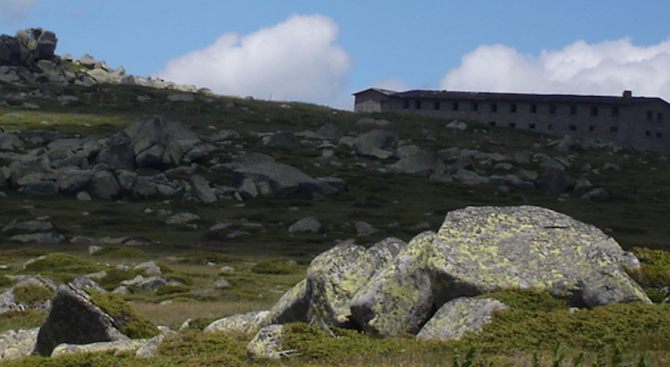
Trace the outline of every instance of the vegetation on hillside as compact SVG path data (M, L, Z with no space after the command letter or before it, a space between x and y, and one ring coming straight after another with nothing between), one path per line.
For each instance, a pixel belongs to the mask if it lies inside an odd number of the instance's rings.
M157 357L143 361L130 355L105 353L47 359L37 357L2 363L9 366L117 366L245 365L474 366L661 366L670 364L670 310L666 304L626 304L569 312L567 305L541 293L504 291L489 295L514 307L498 313L482 332L455 343L418 343L411 337L377 340L355 331L296 324L289 326L286 349L297 349L302 354L277 362L248 363L244 347L252 336L201 332L210 321L233 314L269 308L285 291L302 279L312 258L341 240L355 237L358 244L368 245L391 235L407 241L425 229L437 230L448 211L471 205L536 205L553 209L603 229L640 258L642 269L630 272L656 303L664 300L662 289L670 285L670 165L665 155L624 149L613 154L602 150L563 153L546 145L556 137L471 123L465 131L446 129L447 120L398 113L358 114L303 103L266 101L198 94L193 102L170 102L166 97L175 92L131 86L110 85L87 87L21 87L0 83L0 99L10 106L0 108L0 125L4 131L44 129L82 136L116 133L146 114L160 114L167 120L178 120L205 137L221 129L234 129L245 139L221 146L215 157L222 163L243 151L265 153L314 177L335 176L347 182L349 190L330 197L315 199L294 194L251 201L222 200L206 205L178 198L141 200L81 202L70 196L35 197L6 188L0 202L0 225L47 216L65 237L81 236L142 238L143 247L106 246L91 256L85 244L25 245L10 241L8 233L0 233L0 285L5 290L15 283L6 276L38 273L66 283L78 275L106 271L97 282L110 292L142 272L117 266L156 260L167 278L181 282L151 291L136 289L122 297L154 323L177 329L190 318L189 331L165 340ZM383 173L376 170L390 163L373 158L356 156L343 146L331 147L339 166L319 161L320 152L310 145L293 149L267 147L257 133L315 130L327 123L336 123L349 132L362 133L375 127L355 123L367 117L391 122L387 128L422 148L438 150L453 147L503 153L526 151L556 156L572 154L575 163L567 171L577 178L584 163L595 167L614 162L622 171L604 171L588 177L595 186L607 189L610 200L590 203L573 194L557 195L535 190L441 182L414 176ZM0 330L40 326L46 315L36 311L0 314ZM165 225L165 218L154 214L159 210L196 213L202 218L195 227ZM323 232L290 234L287 229L294 221L314 215L324 226ZM202 170L208 180L217 185L237 186L231 173ZM45 299L44 289L23 287L18 296L29 302ZM365 221L381 232L357 238L354 222ZM209 293L212 282L224 277L230 285ZM64 95L78 96L78 101L63 105L54 98ZM211 226L224 222L232 224L221 231L208 231ZM24 100L41 106L37 109L20 108ZM240 230L248 234L233 239L227 235ZM137 335L152 334L141 324ZM4 97L26 93L27 100ZM183 172L173 171L168 176L186 178ZM198 163L206 168L213 163L207 160ZM27 260L45 256L23 267Z

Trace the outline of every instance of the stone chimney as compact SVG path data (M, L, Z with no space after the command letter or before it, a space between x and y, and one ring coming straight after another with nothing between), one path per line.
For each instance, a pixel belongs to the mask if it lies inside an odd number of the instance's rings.
M628 90L624 90L623 93L622 97L626 99L628 99L632 98L632 91Z

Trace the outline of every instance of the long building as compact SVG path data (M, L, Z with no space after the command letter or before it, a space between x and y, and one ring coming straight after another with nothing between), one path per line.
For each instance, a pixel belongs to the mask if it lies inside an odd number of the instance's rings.
M376 88L370 88L355 94L355 112L377 112L390 111L405 112L466 121L476 121L494 127L503 127L529 130L559 136L569 135L576 138L610 141L619 145L668 154L670 150L670 104L661 98L653 97L637 97L632 95L631 91L624 91L621 96L566 95L542 94L492 93L421 90L398 92Z

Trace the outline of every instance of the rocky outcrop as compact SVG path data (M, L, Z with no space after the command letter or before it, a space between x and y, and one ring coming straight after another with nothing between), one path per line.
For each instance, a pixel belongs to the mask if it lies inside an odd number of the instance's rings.
M254 360L263 360L261 359L277 360L281 358L281 353L283 346L283 338L285 331L283 325L270 325L261 329L247 345L247 352L249 359Z
M325 182L312 178L297 168L283 164L274 162L276 163L264 163L238 168L234 171L236 181L242 183L246 179L251 180L257 188L262 187L270 188L272 193L283 195L287 195L297 193L302 193L314 196L323 196L335 194L337 189Z
M460 338L466 331L475 331L491 319L492 312L508 307L497 301L472 297L506 289L530 289L564 299L572 306L588 307L637 301L651 303L644 292L627 274L623 268L636 269L640 264L633 255L624 251L614 240L596 228L551 210L532 206L513 207L471 207L449 212L438 232L423 232L407 243L390 238L368 249L349 243L341 244L315 258L308 269L306 279L288 291L270 311L261 325L307 322L361 329L370 334L383 337L399 336L408 333L420 335L419 339L451 340Z

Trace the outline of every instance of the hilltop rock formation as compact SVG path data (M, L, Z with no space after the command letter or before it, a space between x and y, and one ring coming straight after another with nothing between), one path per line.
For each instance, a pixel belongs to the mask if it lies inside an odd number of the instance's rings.
M127 75L123 65L113 70L104 61L96 60L91 55L84 55L80 60L66 54L61 56L55 54L58 40L54 32L46 31L41 28L32 28L18 31L15 36L0 35L0 81L12 83L31 83L65 85L77 85L88 86L105 83L138 85L163 89L173 89L186 92L196 92L195 86L179 85L159 79L146 78Z

